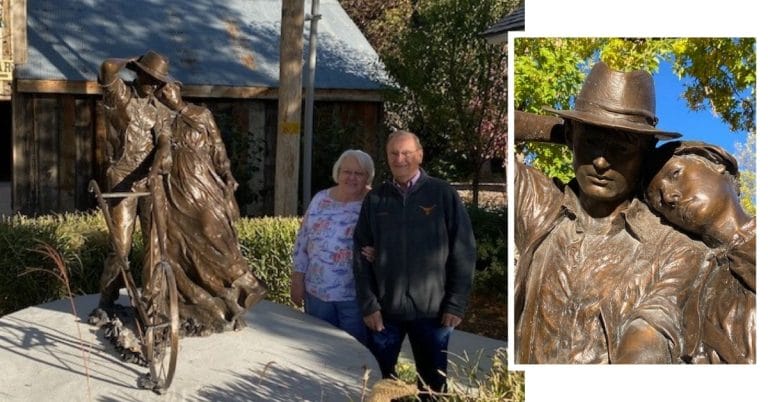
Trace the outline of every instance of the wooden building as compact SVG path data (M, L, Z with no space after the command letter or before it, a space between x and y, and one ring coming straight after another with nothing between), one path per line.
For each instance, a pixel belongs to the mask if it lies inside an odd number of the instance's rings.
M143 0L99 2L80 0L25 0L13 4L26 3L25 43L13 51L15 64L10 100L0 111L12 116L11 150L1 149L12 161L12 211L30 214L83 210L93 206L93 198L86 190L90 178L103 178L108 127L102 110L97 71L105 58L139 56L151 49L169 57L171 74L184 84L183 96L190 101L208 106L215 116L227 144L234 174L241 184L237 197L244 215L272 215L275 172L281 0L233 0L222 2L207 0ZM321 0L315 90L315 156L313 165L330 177L330 167L337 154L323 153L326 138L339 143L337 148L358 147L375 154L382 148L380 128L384 116L380 92L385 86L385 75L376 54L336 0ZM133 79L128 71L123 79ZM309 31L306 23L305 39Z
M11 86L13 78L14 61L13 54L14 44L13 40L20 38L20 35L12 35L12 21L14 21L11 8L11 0L0 0L0 215L11 213L11 196L12 160L11 156L12 142L11 133L12 129L11 108Z
M480 34L490 43L507 44L507 32L512 31L525 31L525 8L523 3L520 7L514 10L510 13L491 26L485 31Z

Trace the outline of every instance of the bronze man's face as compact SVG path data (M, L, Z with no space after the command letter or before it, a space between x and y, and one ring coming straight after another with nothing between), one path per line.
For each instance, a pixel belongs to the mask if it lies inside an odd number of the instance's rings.
M137 78L136 83L137 83L136 87L138 94L142 97L146 97L155 93L162 85L164 83L156 79L150 75L139 70L136 74Z
M646 189L646 198L653 209L660 213L670 222L685 230L695 233L704 233L705 228L716 221L717 216L724 211L729 202L739 202L730 177L725 171L725 167L695 155L679 155L671 157L653 178Z
M577 180L583 197L594 204L613 204L630 198L635 189L639 179L645 153L655 142L654 137L626 132L619 130L574 122L572 133L573 164Z

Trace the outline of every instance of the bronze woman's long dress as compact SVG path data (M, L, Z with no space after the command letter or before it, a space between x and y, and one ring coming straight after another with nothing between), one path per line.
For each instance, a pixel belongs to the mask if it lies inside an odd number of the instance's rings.
M254 275L240 250L234 222L240 216L234 197L233 180L229 167L229 161L220 135L210 110L189 103L174 120L171 143L172 166L165 184L167 199L167 255L176 277L180 301L180 316L185 334L205 335L233 328L237 329L243 324L239 317L250 307L266 295L266 288L263 282Z

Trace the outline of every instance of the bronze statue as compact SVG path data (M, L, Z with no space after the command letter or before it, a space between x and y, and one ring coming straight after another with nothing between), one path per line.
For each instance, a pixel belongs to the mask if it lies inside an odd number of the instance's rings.
M141 57L126 59L111 58L104 61L101 66L99 80L103 93L103 105L111 127L107 152L109 166L106 173L107 187L111 192L125 192L146 190L146 179L153 161L153 152L157 143L170 136L170 110L156 99L155 93L163 85L173 80L168 73L168 60L163 56L151 50ZM122 284L120 277L121 267L127 264L137 213L140 217L141 228L146 244L149 218L149 206L147 197L127 197L110 202L109 211L114 221L113 248L105 263L100 282L101 297L99 307L108 309L112 307ZM120 78L119 73L124 67L136 72L136 79L129 85Z
M650 74L641 71L617 72L601 62L595 65L587 77L576 100L574 110L549 110L565 120L562 124L553 124L550 117L541 127L534 124L516 124L516 141L535 141L564 142L571 148L576 179L567 184L562 184L517 161L515 172L515 244L520 255L516 267L514 290L515 304L515 351L517 363L673 363L690 362L698 352L700 333L695 298L700 295L703 279L714 266L709 249L661 221L637 195L645 158L653 151L657 140L680 137L678 133L666 132L656 128L654 83Z
M238 185L231 173L229 160L217 126L210 111L206 108L183 101L180 95L181 86L177 83L168 83L161 89L159 99L174 112L169 143L158 148L156 157L162 172L167 172L167 178L164 182L166 201L167 258L175 275L180 297L179 312L184 334L205 335L230 329L238 329L245 325L241 317L245 311L267 295L266 285L255 276L240 250L234 223L240 216L234 193Z
M755 363L755 338L756 277L755 250L756 219L745 212L739 201L738 163L729 153L717 146L700 142L685 142L675 141L664 144L656 151L650 166L650 180L645 191L648 204L670 222L694 237L700 238L716 252L718 265L706 278L700 301L702 330L699 350L693 361L707 363Z
M160 294L160 282L149 280L156 261L167 262L171 267L178 291L178 304L182 335L203 335L241 328L245 324L241 317L246 310L266 296L266 284L255 276L241 252L234 225L240 214L234 195L238 185L230 170L230 163L219 131L210 110L181 100L181 84L168 75L168 59L152 50L140 57L127 59L107 59L101 66L100 80L104 93L104 106L113 131L109 159L111 163L107 172L110 206L104 211L111 223L112 251L107 259L101 281L101 300L91 319L92 323L103 324L105 319L120 313L120 307L114 304L123 281L119 273L126 267L138 208L144 237L143 297L151 307L153 295ZM119 78L119 72L124 66L136 72L136 80L129 86Z

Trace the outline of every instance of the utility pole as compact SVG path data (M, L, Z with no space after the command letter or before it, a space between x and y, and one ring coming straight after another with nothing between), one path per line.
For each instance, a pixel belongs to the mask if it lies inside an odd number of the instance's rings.
M303 161L303 170L302 174L303 180L303 206L305 212L308 208L311 200L312 164L313 129L314 95L317 40L317 29L318 22L321 16L318 12L319 4L319 0L312 0L311 11L311 15L307 18L310 22L310 28L309 51L307 66L305 106L304 128Z
M280 55L280 77L278 93L278 126L276 150L275 196L274 201L275 216L292 216L297 214L298 199L299 157L301 124L302 68L304 13L304 0L282 0Z

